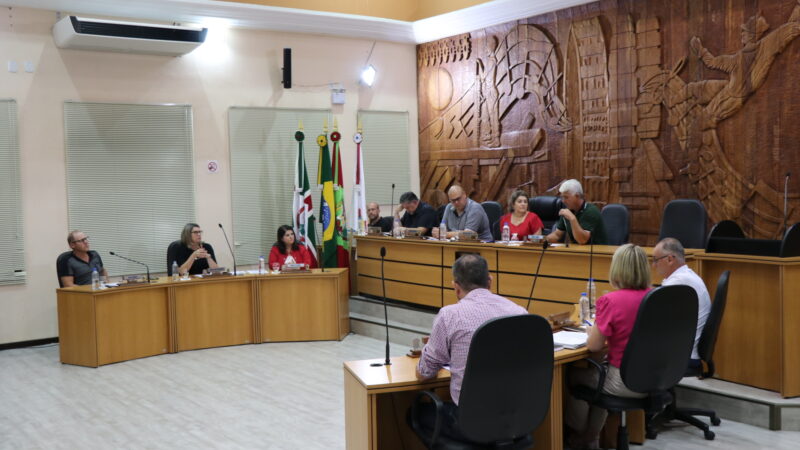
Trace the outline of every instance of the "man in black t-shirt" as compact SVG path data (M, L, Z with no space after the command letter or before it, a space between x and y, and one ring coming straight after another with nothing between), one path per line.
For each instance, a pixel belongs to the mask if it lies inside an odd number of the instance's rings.
M367 204L368 226L373 227L380 227L382 232L388 232L392 231L393 225L393 221L391 217L380 217L380 206L375 202L371 202Z
M422 235L427 236L431 236L431 231L434 227L438 226L436 210L426 203L420 201L414 193L409 191L401 195L398 208L395 212L395 217L399 217L400 213L405 209L405 213L401 219L401 225L406 228L422 228Z
M62 287L70 287L78 285L88 285L92 283L92 273L95 269L106 283L108 280L108 274L103 265L101 257L96 251L90 250L89 237L84 233L78 230L74 230L68 234L67 240L68 244L72 251L63 253L59 257L57 261L57 273Z

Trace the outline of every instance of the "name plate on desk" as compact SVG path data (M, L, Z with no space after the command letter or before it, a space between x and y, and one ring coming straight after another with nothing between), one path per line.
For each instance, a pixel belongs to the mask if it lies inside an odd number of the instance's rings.
M293 264L284 264L281 269L281 272L300 272L309 271L309 267L305 264L301 264L295 263Z
M379 236L383 235L383 233L381 227L377 227L370 226L367 230L367 235L372 236Z
M407 238L411 238L422 239L423 237L421 228L405 228L404 231L404 237Z
M464 230L465 231L458 231L457 234L457 239L460 241L476 241L478 240L478 236L476 232L472 231L468 231Z

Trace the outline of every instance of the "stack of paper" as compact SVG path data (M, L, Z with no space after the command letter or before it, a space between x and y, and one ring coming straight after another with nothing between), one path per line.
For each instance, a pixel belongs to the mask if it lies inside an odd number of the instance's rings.
M587 333L580 332L560 331L553 334L554 346L561 346L568 349L575 349L583 347L586 345L588 337Z

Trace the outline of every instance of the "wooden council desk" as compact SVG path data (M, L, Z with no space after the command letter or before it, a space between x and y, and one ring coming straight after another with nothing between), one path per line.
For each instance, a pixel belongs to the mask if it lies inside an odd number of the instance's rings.
M385 269L387 298L437 308L454 303L456 299L451 284L451 266L460 253L468 252L479 253L486 258L493 278L492 291L525 307L539 258L544 258L529 311L543 316L571 310L586 287L589 276L589 257L592 253L592 272L597 284L597 297L612 289L607 281L611 258L617 247L576 245L546 249L527 246L515 247L499 244L434 241L377 237L357 237L357 292L381 297L379 248L386 247ZM784 397L800 396L800 277L800 257L783 258L709 253L696 249L686 249L686 264L702 277L713 300L719 275L727 269L731 272L726 308L715 350L716 378L778 392ZM653 270L652 279L655 285L661 284L661 277ZM645 247L648 256L652 256L652 248Z
M379 359L344 362L344 370L346 445L347 450L363 450L424 449L423 445L411 428L406 423L406 412L420 390L436 390L441 399L449 399L450 372L442 369L435 379L421 381L416 378L415 369L418 359L403 356L391 358L392 366L370 367L371 362L382 362L383 358ZM582 359L588 355L588 350L562 350L554 354L554 372L549 413L534 434L536 448L559 450L563 448L563 389L564 367L566 363Z
M93 292L89 286L57 289L60 356L62 363L92 367L160 354L222 346L269 342L326 340L341 340L349 331L349 296L348 269L315 269L309 273L288 273L273 275L222 276L173 282L165 277L155 283L117 287Z

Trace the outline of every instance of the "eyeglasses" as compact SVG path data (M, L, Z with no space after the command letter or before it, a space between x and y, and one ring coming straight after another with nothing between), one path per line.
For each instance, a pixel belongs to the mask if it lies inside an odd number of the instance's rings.
M201 234L204 232L201 230L194 230L190 233L195 234Z
M78 240L71 241L74 243L84 243L88 242L89 238L87 235L85 238Z
M458 202L458 201L463 199L466 196L462 194L462 195L458 197L453 199L449 199L449 202L454 203Z
M666 255L656 258L657 257L653 257L652 262L652 264L654 264L658 262L658 261L668 257L672 255L667 254L668 255Z

